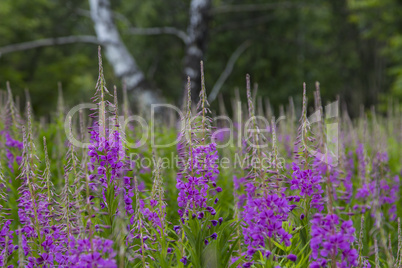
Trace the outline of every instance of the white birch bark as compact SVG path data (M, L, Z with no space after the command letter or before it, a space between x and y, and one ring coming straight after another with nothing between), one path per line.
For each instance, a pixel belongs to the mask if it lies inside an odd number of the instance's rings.
M91 17L94 23L95 31L99 41L105 49L107 59L113 68L116 76L125 81L127 87L129 91L132 91L131 96L135 96L134 100L144 108L148 108L152 104L161 102L162 100L155 90L152 90L148 82L147 82L144 74L127 48L121 38L113 18L113 13L111 9L109 0L89 0Z
M205 53L208 33L208 25L210 17L211 0L192 0L190 5L189 16L189 23L187 29L187 43L184 61L184 66L185 86L187 83L187 77L190 77L191 81L191 93L193 102L197 102L200 89L200 62L203 58Z

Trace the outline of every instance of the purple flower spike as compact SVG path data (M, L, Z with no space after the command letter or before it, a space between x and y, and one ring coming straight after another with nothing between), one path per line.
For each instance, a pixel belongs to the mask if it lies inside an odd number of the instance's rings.
M250 256L254 255L254 254L257 250L255 248L249 247L247 251L247 255Z
M187 208L196 213L205 210L213 215L216 214L215 210L209 205L220 200L215 197L212 199L213 194L214 195L223 189L216 187L216 178L219 173L217 161L218 159L218 155L215 142L205 145L200 145L196 147L190 147L189 152L184 154L183 151L179 151L179 154L183 154L183 171L178 173L176 187L179 191L178 198L177 197L178 206L182 208ZM183 223L188 219L185 215L179 213ZM184 171L184 166L188 167Z
M322 197L324 190L322 189L320 184L322 180L322 177L318 175L315 175L311 169L301 170L297 164L293 163L293 171L292 178L293 178L290 182L291 185L290 190L300 190L300 197L306 198L307 196L313 198L309 206L313 208L317 208L321 212L324 208L324 203Z
M220 225L221 223L222 225L223 219L221 216L218 220Z
M297 256L293 254L289 254L287 257L287 259L288 259L293 262L295 262L297 260Z
M184 213L183 215L183 210L182 209L178 209L178 213L180 217L183 217Z
M253 262L247 262L245 263L244 263L242 267L244 268L248 268L252 266Z
M217 220L211 220L211 222L213 226L217 226L218 222Z
M200 219L204 218L204 212L201 212L199 213L197 218Z
M185 265L187 265L188 260L186 256L184 256L180 259L180 263L181 262Z
M210 237L215 240L217 239L217 234L215 233L213 233Z
M285 246L289 246L292 235L283 229L282 223L287 220L291 207L286 196L275 194L265 194L262 196L253 197L249 194L247 202L244 206L243 217L244 225L243 229L245 244L250 248L254 249L255 251L249 250L247 252L247 256L251 258L257 249L266 246L265 243L267 237L276 237L280 238L280 243L284 242Z
M355 231L353 227L353 223L351 220L342 222L341 224L338 216L329 214L325 216L321 214L315 214L311 221L312 225L311 230L311 239L310 246L312 250L312 259L315 260L311 265L311 267L324 267L328 263L326 259L330 259L333 257L337 257L338 254L342 256L342 263L344 263L343 267L350 267L359 265L357 261L358 257L357 250L352 248L351 247L355 239L354 235ZM325 265L321 264L325 263Z

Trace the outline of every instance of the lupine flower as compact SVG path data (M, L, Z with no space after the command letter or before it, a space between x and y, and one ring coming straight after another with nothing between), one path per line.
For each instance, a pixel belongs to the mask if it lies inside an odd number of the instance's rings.
M272 239L289 247L292 235L283 229L282 223L288 221L288 216L293 207L289 203L288 199L281 188L279 183L277 174L279 170L277 164L276 132L274 127L272 131L273 151L273 161L275 164L275 168L272 172L274 176L267 178L265 174L270 174L270 172L257 165L248 166L247 183L245 182L246 202L243 206L242 217L242 226L244 238L244 242L247 247L246 257L250 260L257 251L261 251L264 255L267 240ZM253 146L248 147L245 160L255 157L263 157L267 155L258 145L262 143L262 139L258 132L254 131L254 135L250 135L248 139ZM247 91L249 114L250 118L254 118L254 107L251 95L250 84L250 79L247 75ZM247 262L242 267L248 267L252 265L252 262ZM257 129L258 127L254 119L252 128Z
M189 165L188 174L194 174L194 176L189 175L187 183L178 178L177 188L180 190L178 200L179 207L185 208L189 208L193 210L199 210L207 207L207 198L212 184L215 180L218 173L219 175L218 167L216 162L218 158L216 148L216 144L213 143L195 148L193 148L188 161ZM216 193L221 191L221 187L216 187L215 189Z
M122 138L117 126L112 129L106 127L106 114L105 105L110 104L103 99L104 92L108 92L104 85L102 69L100 60L100 76L98 82L97 91L94 97L94 101L101 101L98 103L99 109L99 113L94 124L90 129L90 144L88 154L90 158L90 163L88 163L88 170L91 174L90 177L92 190L96 190L99 186L101 190L101 209L107 208L110 210L111 204L107 204L106 191L114 191L115 196L122 192L126 213L131 216L134 212L131 199L134 195L130 178L124 175L125 164L126 164ZM117 102L113 107L115 108L115 117L117 117ZM117 211L108 211L113 217ZM133 221L133 215L130 220ZM124 182L120 183L121 179Z
M353 188L352 177L354 173L354 161L352 152L350 152L346 161L345 168L346 172L346 176L344 178L343 183L345 190L341 196L340 198L344 200L345 200L346 203L350 203L351 199L353 195Z
M5 139L5 144L6 156L8 160L7 165L11 172L14 173L14 163L20 165L22 161L22 157L23 143L18 138L18 134L21 130L21 120L19 112L14 103L12 94L10 86L7 81L7 102L5 107L4 116L5 119L4 124L4 130L0 131L0 135L3 135Z
M337 261L337 266L346 268L357 265L358 254L356 249L352 248L353 243L355 239L354 236L355 229L353 228L353 224L351 220L345 221L340 224L339 217L333 214L328 214L326 217L321 214L315 214L313 219L311 221L312 225L311 230L311 240L310 245L312 252L311 257L313 261L309 267L324 267L334 257ZM340 254L340 258L336 257Z
M204 130L203 137L201 142L194 138L194 133L190 133L190 141L185 144L188 145L187 154L184 145L180 146L179 153L182 158L182 168L177 177L177 182L176 186L179 190L178 200L178 206L182 208L178 212L184 223L186 214L191 210L193 213L197 213L199 217L204 218L199 212L208 212L212 215L215 215L215 210L207 204L210 198L215 194L223 190L216 185L216 179L219 172L217 163L218 159L216 144L212 142L207 143L206 139L210 134L209 118L207 114L208 110L204 86L200 94L200 103L198 104L199 114L201 117L201 125L195 128ZM190 120L191 114L191 101L190 90L188 90L188 97L187 114L185 119L185 124L191 124ZM185 137L185 135L190 129L184 129L180 137Z
M398 175L396 175L391 183L389 183L385 180L381 180L379 188L380 188L379 204L380 206L386 204L392 205L391 206L389 210L388 209L389 219L393 222L396 218L396 213L397 207L396 205L399 199L400 179Z
M140 213L144 214L142 216L146 219L155 227L160 226L158 227L162 227L162 220L163 222L164 218L161 219L157 209L153 209L152 207L146 207L144 200L140 200ZM165 206L165 205L162 205L164 210Z
M21 185L19 189L18 210L19 219L23 227L17 231L16 234L23 233L23 245L26 256L30 251L28 241L34 243L39 247L40 239L44 233L48 232L50 228L49 223L49 215L48 204L46 196L40 193L40 188L37 182L36 176L37 169L36 164L37 158L32 133L32 125L30 114L30 105L29 102L27 107L28 115L28 132L23 127L23 141L24 145L23 150L23 159L20 168L20 173L18 177L21 181Z
M290 246L290 240L292 236L283 229L282 222L287 220L289 212L292 210L287 198L274 194L270 195L266 194L261 197L248 197L247 204L244 206L243 219L246 225L243 228L245 242L249 247L248 256L250 257L255 253L257 248L265 248L266 244L265 243L267 239L274 239L279 238L279 243L283 242L286 246Z
M311 169L304 170L300 170L299 166L293 163L293 170L292 179L289 184L291 185L290 189L295 190L300 190L300 197L304 198L310 197L311 201L310 206L317 209L320 213L324 208L324 203L322 199L322 195L324 192L320 184L322 181L322 177L318 175L314 175Z
M14 172L14 165L15 161L18 165L20 165L22 161L22 156L20 155L16 155L16 156L10 151L14 148L17 152L21 153L23 149L23 142L17 140L12 138L10 132L8 131L4 131L6 151L6 155L8 160L8 168L12 171L10 172Z
M312 165L314 174L326 179L327 194L333 193L331 198L337 201L338 197L338 191L341 185L344 180L341 176L341 172L339 170L339 165L334 166L334 161L339 161L331 155L326 153L320 158L315 158Z
M357 150L356 148L356 153L358 161L358 172L360 177L364 183L367 183L367 176L366 178L367 173L366 168L367 170L367 160L365 155L364 146L361 142L358 146Z
M370 183L367 183L363 184L361 188L357 189L357 191L355 197L358 199L366 199L375 192L375 183L374 181Z
M297 260L297 256L293 254L289 254L287 257L290 261L295 262Z
M202 84L200 95L200 101L197 106L197 111L198 121L191 120L191 89L190 80L188 80L188 93L187 100L186 115L183 119L184 127L181 132L180 137L189 137L189 139L181 142L182 145L178 147L179 153L181 160L180 169L176 179L176 187L179 191L177 201L180 208L178 211L182 225L187 224L191 218L201 222L201 229L211 228L211 223L205 219L211 220L211 216L217 215L214 207L219 201L217 194L222 192L222 188L217 185L217 177L219 173L218 164L218 154L216 145L211 138L211 125L212 119L207 115L210 113L208 101L206 96L203 72L203 67L201 62ZM205 247L209 242L208 238L217 239L217 233L211 235L203 238ZM187 258L184 257L180 260L187 265ZM194 130L198 130L202 134L196 134Z
M9 229L12 222L11 220L6 218L9 214L0 203L0 205L0 244L0 264L2 267L5 266L8 261L9 256L16 250L18 249L18 246L13 244L13 235L14 231ZM8 194L7 194L4 174L2 172L2 166L0 161L0 202L7 202Z
M73 237L71 237L69 247L69 255L68 260L72 267L111 267L109 268L118 267L114 259L116 254L113 250L113 241L105 239L97 238L93 238L92 241L88 239L76 239Z
M210 237L215 240L216 240L218 235L215 233L213 233Z
M188 260L186 256L185 256L181 258L180 261L181 262L185 265L187 265Z
M247 262L245 263L244 263L242 267L244 268L248 268L252 266L254 262Z
M153 174L153 185L151 195L147 200L139 200L140 205L139 210L143 215L143 217L147 219L155 229L157 227L164 229L166 225L165 223L166 213L166 204L164 198L163 179L161 173L161 161L157 161L157 165L154 169ZM154 157L154 162L156 162Z
M353 205L354 210L364 213L371 208L376 209L386 204L390 205L388 212L390 221L396 220L396 205L399 198L399 190L400 180L399 176L390 177L389 169L387 165L388 157L387 153L377 153L373 161L372 177L379 177L379 184L376 180L364 182L361 187L357 189L355 197L365 203L361 205L357 204ZM357 149L359 159L364 157L361 147ZM374 200L378 200L378 204L375 204ZM360 165L365 167L365 163ZM375 212L371 215L374 216Z
M19 209L18 213L20 221L23 226L22 230L26 237L37 237L38 235L37 231L39 226L41 226L39 230L41 233L49 231L48 205L45 198L42 194L38 195L39 199L43 200L38 202L32 194L28 190L24 190L26 191L21 192L21 196L19 199L19 203L18 205Z
M0 263L3 267L5 264L5 258L6 258L14 252L18 247L19 246L14 245L13 242L13 232L14 231L10 230L11 220L7 220L1 225L0 238Z
M399 163L398 154L381 151L387 146L373 146L370 142L379 136L370 130L380 126L382 139L399 145L399 140L392 137L393 133L373 120L373 127L363 129L363 139L352 123L341 133L343 141L339 165L335 167L330 155L319 158L308 149L323 153L324 124L318 123L318 129L307 120L307 99L304 84L302 117L295 144L295 156L291 157L294 111L290 111L291 120L280 125L277 136L274 118L272 126L263 126L273 137L265 137L254 117L254 97L251 93L249 75L247 79L247 97L250 125L245 137L237 136L244 127L236 122L237 137L241 138L242 148L238 148L246 164L243 170L225 171L226 178L233 177L234 204L228 204L230 188L218 180L218 152L214 137L223 142L226 137L221 129L214 135L203 79L196 119L192 117L190 94L183 121L185 127L178 135L179 171L176 178L178 194L177 200L179 217L174 218L164 199L165 189L170 194L175 191L164 187L160 166L129 169L125 148L125 132L120 132L117 120L117 99L114 106L104 99L109 93L106 88L100 60L100 72L94 99L100 111L93 115L89 150L85 150L77 157L71 144L57 134L58 144L49 148L58 151L68 150L65 158L52 159L47 153L47 147L36 156L34 131L32 127L30 105L27 103L27 126L19 127L18 112L13 105L11 92L6 107L0 107L4 120L0 134L0 224L0 267L61 267L117 267L117 263L126 266L209 266L204 255L218 243L225 245L224 252L233 254L217 261L228 261L222 266L252 267L266 264L271 267L292 266L304 252L294 252L309 245L311 249L309 266L315 268L333 267L344 268L355 267L370 268L372 262L377 266L400 267L402 262L402 230L398 221L398 232L391 232L400 211L400 176L395 176L394 169ZM144 181L148 182L149 176L144 175L139 186L136 175L153 171L153 191L146 191ZM353 222L361 215L360 235L356 244ZM268 158L272 168L248 162ZM64 163L64 177L50 175L57 169ZM285 156L284 166L278 165L279 149ZM54 135L40 127L37 133L46 133L52 141ZM320 100L316 92L316 109L322 111ZM319 131L320 139L316 139L310 129ZM272 153L263 145L272 141ZM84 122L80 119L80 134L84 133ZM149 153L145 145L142 149L142 158ZM222 210L228 223L223 225L224 218L217 214ZM390 124L399 124L399 120L390 120ZM234 152L226 149L225 155ZM370 256L361 256L369 251ZM157 150L153 154L166 152Z

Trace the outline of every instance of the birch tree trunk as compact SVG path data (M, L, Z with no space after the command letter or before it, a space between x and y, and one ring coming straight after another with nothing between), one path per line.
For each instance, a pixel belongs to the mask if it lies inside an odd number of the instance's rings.
M109 0L89 0L91 17L93 21L96 34L99 41L106 50L106 58L113 68L115 75L125 82L128 90L131 91L131 96L135 97L134 101L140 105L141 105L140 109L145 109L152 104L162 102L162 99L155 89L152 89L150 84L146 79L144 74L137 64L135 60L123 42L113 19L113 13L111 9Z
M206 49L208 33L208 25L210 18L211 0L192 0L190 5L189 16L189 23L187 29L187 35L186 50L184 60L184 84L187 85L187 77L190 77L191 81L191 95L193 103L197 103L199 98L200 86L200 61L203 59Z

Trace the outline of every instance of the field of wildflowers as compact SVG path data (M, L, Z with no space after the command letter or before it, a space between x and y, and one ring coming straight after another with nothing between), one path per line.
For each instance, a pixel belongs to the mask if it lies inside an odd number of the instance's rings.
M387 117L376 115L375 110L351 121L345 110L338 112L338 103L322 108L318 83L311 113L308 106L305 84L299 120L292 100L275 120L268 104L264 106L251 90L250 76L246 77L247 100L243 102L238 98L233 103L233 116L229 118L223 106L218 117L210 111L203 77L199 104L192 104L189 95L178 119L166 112L152 120L146 129L143 124L127 124L127 118L140 118L130 112L126 96L119 106L116 87L112 94L107 90L100 57L99 74L90 115L83 109L73 116L67 116L62 97L58 103L59 111L48 121L35 119L29 101L21 114L8 84L8 92L1 93L0 150L0 267L274 267L379 267L402 268L402 249L400 183L402 163L402 111L398 105L390 105Z

